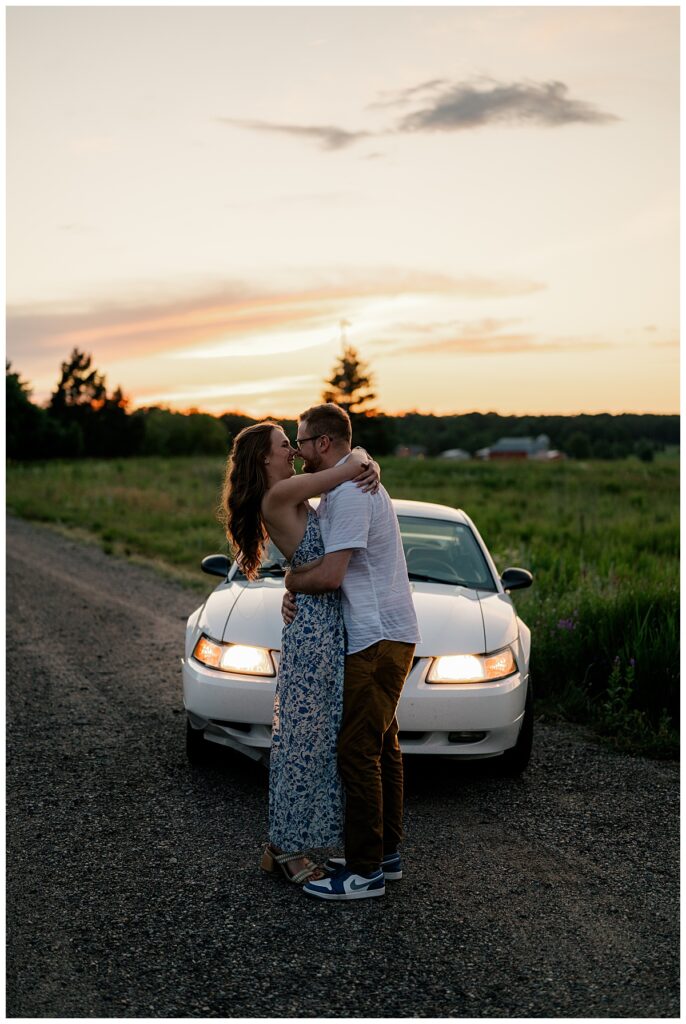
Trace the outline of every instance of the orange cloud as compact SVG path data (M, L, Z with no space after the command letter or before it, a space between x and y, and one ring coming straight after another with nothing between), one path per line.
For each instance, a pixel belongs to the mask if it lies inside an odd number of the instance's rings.
M444 322L415 324L407 323L394 325L390 337L375 343L380 355L410 355L414 354L443 356L456 354L515 354L527 352L546 353L568 351L588 351L611 347L611 342L602 339L567 336L543 338L531 332L507 329L522 323L521 319L486 318L469 322ZM402 341L402 335L408 336L412 340Z
M344 273L316 283L309 289L279 290L258 292L242 285L229 285L225 289L177 301L153 303L95 305L78 309L40 306L9 308L7 320L7 347L10 358L24 359L28 355L35 360L49 355L52 361L57 350L63 358L73 346L96 353L99 360L109 360L134 352L136 356L175 351L193 346L243 339L276 328L298 330L328 323L334 326L345 313L347 303L372 297L394 297L409 293L471 298L500 297L528 294L544 287L538 282L513 278L488 279L473 277L455 278L437 274L381 272L362 278L349 276Z

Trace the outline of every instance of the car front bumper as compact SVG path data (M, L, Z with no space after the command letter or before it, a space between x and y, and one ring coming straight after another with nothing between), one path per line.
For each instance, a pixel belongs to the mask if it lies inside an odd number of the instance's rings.
M402 752L406 754L443 755L472 759L496 756L516 744L523 718L529 676L518 672L499 682L464 684L433 684L425 682L431 658L416 658L404 687L397 711ZM257 759L266 759L271 743L271 728L276 679L240 676L207 668L191 658L182 660L183 699L190 723L195 729L203 729L206 740L235 748Z

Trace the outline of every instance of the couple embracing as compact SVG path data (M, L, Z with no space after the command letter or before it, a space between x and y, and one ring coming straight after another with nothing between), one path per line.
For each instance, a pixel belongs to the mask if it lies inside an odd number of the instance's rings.
M402 836L403 770L395 711L419 636L397 519L388 494L379 481L379 468L362 449L351 450L351 424L347 413L333 402L309 408L299 419L295 449L280 426L268 421L245 428L235 439L227 471L223 502L227 534L237 552L244 575L256 578L264 544L269 537L290 562L283 605L284 628L274 710L269 785L269 840L260 864L267 872L278 868L309 895L333 901L383 896L386 880L403 876L398 848ZM344 843L345 856L317 865L306 856L306 851ZM296 475L293 462L297 454L304 460L304 472ZM322 495L316 512L308 499Z

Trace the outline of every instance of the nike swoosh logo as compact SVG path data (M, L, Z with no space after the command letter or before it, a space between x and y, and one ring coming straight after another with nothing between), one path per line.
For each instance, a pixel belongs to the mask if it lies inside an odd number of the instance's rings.
M367 888L371 882L379 880L375 878L376 879L370 879L362 883L357 883L351 879L350 884L350 888L355 891L360 889Z

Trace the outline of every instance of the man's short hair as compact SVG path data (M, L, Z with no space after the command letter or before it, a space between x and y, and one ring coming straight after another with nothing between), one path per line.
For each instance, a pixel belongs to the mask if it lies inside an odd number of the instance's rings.
M350 418L347 412L338 405L332 402L328 402L310 408L301 414L300 421L306 421L309 435L328 435L333 442L344 442L350 446L352 435L352 430Z

